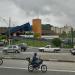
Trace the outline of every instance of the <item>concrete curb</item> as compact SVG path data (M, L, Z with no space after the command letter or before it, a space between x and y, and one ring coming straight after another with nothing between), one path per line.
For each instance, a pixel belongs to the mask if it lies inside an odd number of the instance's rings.
M75 63L75 61L69 60L64 60L52 59L48 59L50 60L43 60L46 61L58 62L64 62ZM0 58L3 59L9 59L20 60L26 60L26 58L17 58L5 57Z
M64 60L52 59L48 59L50 60L43 60L46 61L58 62L68 62L75 63L75 61L69 60Z

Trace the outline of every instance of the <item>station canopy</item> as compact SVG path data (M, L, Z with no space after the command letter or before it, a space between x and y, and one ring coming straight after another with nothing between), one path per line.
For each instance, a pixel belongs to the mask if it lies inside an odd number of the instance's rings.
M25 31L31 31L31 27L30 23L26 23L24 24L19 26L13 27L8 27L8 30L4 33L9 34L9 30L10 32L10 34L17 33L15 32L22 31L20 32Z

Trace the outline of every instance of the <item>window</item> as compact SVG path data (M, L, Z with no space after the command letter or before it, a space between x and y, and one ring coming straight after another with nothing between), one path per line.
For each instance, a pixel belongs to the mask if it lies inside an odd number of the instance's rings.
M46 46L46 48L49 48L49 46Z
M16 46L13 46L13 48L16 48Z
M10 48L12 48L12 46L7 47Z

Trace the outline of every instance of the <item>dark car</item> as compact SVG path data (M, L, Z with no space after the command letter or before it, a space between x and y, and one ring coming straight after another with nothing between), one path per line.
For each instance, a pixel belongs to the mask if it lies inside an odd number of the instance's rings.
M75 48L74 48L70 50L71 54L74 55L75 55Z
M27 44L25 43L20 44L18 45L21 49L22 52L26 51L27 47Z
M0 47L3 46L4 46L4 42L2 41L0 41Z

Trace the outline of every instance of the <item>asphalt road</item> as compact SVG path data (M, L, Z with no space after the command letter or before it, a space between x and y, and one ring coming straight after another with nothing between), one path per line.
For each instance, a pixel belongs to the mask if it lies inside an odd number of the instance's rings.
M40 47L30 47L25 51L28 52L39 52L38 48ZM61 52L60 50L59 53L70 53L70 49L61 48Z
M43 52L45 53L41 52L37 52L38 56L39 57L43 59L44 60L56 60L69 61L75 61L75 56L74 56L70 53L47 53ZM22 52L17 54L15 53L2 54L4 53L0 52L0 53L0 57L9 58L22 59L26 59L27 57L31 57L32 58L34 54L34 52Z
M27 68L28 62L23 60L4 60L3 66L2 64L0 67L0 75L75 75L75 63L71 63L61 62L47 62L49 61L45 62L43 63L46 64L48 67L48 71L45 73L43 73L39 70L40 71L28 72Z
M33 73L26 71L28 70L20 69L10 69L4 68L0 68L0 75L75 75L75 72L66 72L54 71L49 71L45 73L39 72L40 71L36 72L31 72Z
M47 73L43 73L40 71L38 71L30 73L27 71L27 68L28 62L24 60L8 60L4 59L3 61L4 61L3 65L0 66L0 75L75 75L75 63L71 63L70 61L70 63L64 62L51 62L45 61L44 64L46 64L48 67L48 72ZM69 50L65 49L67 50L61 49L63 50L59 53L46 53L45 52L44 58L47 57L49 57L51 59L70 59L75 60L75 56L72 56L69 52ZM5 55L3 56L8 58L9 57L15 57L22 58L29 57L30 55L30 58L33 54L33 52L38 52L39 55L40 54L44 54L44 53L39 53L38 51L38 48L34 47L36 48L28 48L26 52L23 52L19 54L15 54L11 53L7 55ZM2 56L3 55L0 51L0 55Z
M49 61L45 61L42 63L48 66L48 70L50 71L51 70L55 70L53 71L57 70L64 71L62 70L67 71L69 72L70 71L75 71L75 63L67 62L53 62ZM4 64L0 65L0 68L12 68L25 69L27 70L28 64L28 62L24 60L15 60L9 59L5 59L4 58L3 63Z
M27 48L26 52L39 52L38 48L40 47L30 47L28 48ZM61 52L60 50L59 53L69 53L70 51L70 49L67 49L61 48ZM0 51L2 51L2 48L4 47L0 47Z
M10 53L6 54L8 55L3 54L1 50L0 53L0 57L9 58L14 58L21 59L25 59L27 57L32 57L35 51L36 52L37 52L39 57L45 60L60 60L64 61L62 60L67 61L75 61L75 56L72 55L69 51L69 49L63 49L58 53L53 53L43 52L45 53L41 52L38 52L38 48L36 47L30 47L25 51L27 52L21 52L20 54Z

